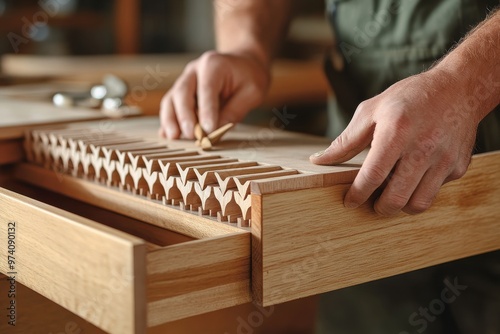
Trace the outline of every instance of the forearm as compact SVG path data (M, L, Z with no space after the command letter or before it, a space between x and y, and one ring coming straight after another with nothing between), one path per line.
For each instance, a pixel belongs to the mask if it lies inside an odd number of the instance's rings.
M264 67L269 67L277 46L284 35L288 24L291 9L290 0L214 0L215 20L215 26L217 42L217 51L225 53L235 53L249 56L260 62Z
M463 106L465 111L473 114L474 119L477 123L500 103L500 11L497 11L477 27L451 52L437 65L432 70L449 75L453 88L461 98L465 98L466 105Z

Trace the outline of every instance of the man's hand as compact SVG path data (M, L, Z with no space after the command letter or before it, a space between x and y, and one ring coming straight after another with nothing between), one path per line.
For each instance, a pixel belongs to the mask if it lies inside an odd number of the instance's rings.
M162 100L160 114L161 124L160 135L172 139L178 138L182 135L189 140L193 138L194 125L199 122L205 131L209 132L226 123L240 121L248 111L257 106L263 101L269 85L270 78L268 69L257 60L245 55L225 54L214 52L207 52L197 59L188 64L180 77Z
M189 64L171 89L162 100L160 113L161 121L160 135L173 139L178 138L182 135L186 138L192 139L194 126L198 121L206 132L210 132L224 123L240 121L248 111L262 103L269 86L271 62L275 51L286 31L291 10L290 0L214 0L215 28L218 52L208 52Z
M345 206L353 208L365 202L375 190L385 184L382 193L375 203L375 210L381 215L393 215L401 210L411 214L420 213L430 207L442 184L459 178L465 174L469 164L479 122L500 103L500 65L498 61L500 28L500 11L496 11L474 29L457 48L452 51L431 70L398 82L381 94L360 104L347 128L331 145L327 150L311 156L311 161L318 164L337 164L348 160L371 144L371 149L365 161L344 200Z
M381 94L360 104L347 128L324 152L311 156L311 161L318 164L332 165L347 161L359 153L371 143L371 148L359 172L345 198L345 207L354 208L365 202L375 190L387 182L380 197L376 200L374 208L380 215L393 215L402 210L407 213L414 214L422 212L431 206L433 200L443 183L460 178L467 170L470 160L479 118L473 116L467 108L462 92L457 91L452 78L437 69L398 82Z

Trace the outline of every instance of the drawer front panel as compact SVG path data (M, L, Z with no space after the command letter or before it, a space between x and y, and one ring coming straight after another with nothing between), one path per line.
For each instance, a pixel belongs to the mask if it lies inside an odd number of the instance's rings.
M145 301L145 267L146 247L144 242L140 239L64 211L0 188L0 271L9 276L15 276L16 281L23 284L57 303L97 326L111 333L130 333L143 332L146 326ZM8 248L9 240L15 240L10 242L12 246ZM7 259L14 260L9 263Z
M252 286L255 299L266 306L362 283L494 250L500 249L500 202L500 151L474 157L468 172L462 179L444 185L432 207L424 213L417 215L400 214L394 217L381 217L374 213L371 202L353 210L344 208L343 199L350 185L345 184L275 193L252 195L255 211L252 229Z

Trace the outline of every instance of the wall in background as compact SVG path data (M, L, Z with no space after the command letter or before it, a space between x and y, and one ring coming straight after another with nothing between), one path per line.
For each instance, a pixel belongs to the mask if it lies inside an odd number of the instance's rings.
M212 48L214 44L212 0L116 0L110 1L88 0L0 0L0 53L42 54L59 55L111 54L123 49L119 46L120 41L128 38L137 39L136 53L156 53L199 52ZM295 0L296 13L300 16L314 16L322 18L324 0L303 1ZM126 36L129 27L137 26L139 31L138 36ZM119 21L117 16L119 12L127 13L127 17L123 17ZM119 5L133 7L129 9L117 9ZM58 7L54 7L54 2Z

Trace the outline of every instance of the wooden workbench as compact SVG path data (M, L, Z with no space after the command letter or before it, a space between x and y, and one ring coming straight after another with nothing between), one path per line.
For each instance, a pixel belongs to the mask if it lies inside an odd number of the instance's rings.
M101 82L103 75L111 73L119 76L127 81L132 92L128 100L130 104L139 105L145 114L158 114L160 100L181 73L187 63L199 55L185 54L176 55L168 54L166 55L115 56L84 56L62 57L11 55L4 55L1 59L1 67L4 74L16 77L46 78L50 77L55 80L89 84ZM325 103L329 92L328 83L323 73L321 60L302 61L279 59L275 63L272 70L273 80L269 93L265 101L265 106L280 108L284 105L315 103ZM150 75L156 71L158 80L152 80ZM144 80L149 75L146 85Z

